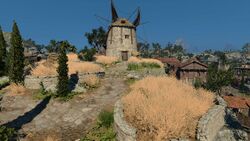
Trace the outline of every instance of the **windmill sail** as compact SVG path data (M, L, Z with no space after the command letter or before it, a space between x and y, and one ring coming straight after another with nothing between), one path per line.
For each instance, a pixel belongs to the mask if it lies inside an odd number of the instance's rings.
M112 14L112 22L114 22L118 19L118 15L114 5L113 0L111 0L111 8L112 12L111 10Z
M140 25L141 14L140 13L140 9L138 9L137 17L136 18L134 22L133 23L135 27L136 25L136 27Z

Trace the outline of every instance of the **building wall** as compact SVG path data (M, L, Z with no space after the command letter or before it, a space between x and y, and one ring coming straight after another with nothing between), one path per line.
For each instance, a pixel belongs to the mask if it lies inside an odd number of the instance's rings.
M180 73L180 79L183 80L191 82L195 80L195 79L199 79L203 81L206 81L207 72L206 71L190 70L186 71L188 70L181 70Z
M134 28L124 27L111 27L111 28L108 34L107 45L106 55L108 56L112 56L117 57L120 59L121 59L121 52L124 51L128 51L128 57L131 57L132 53L137 51L137 47L136 32ZM127 36L128 38L125 37Z

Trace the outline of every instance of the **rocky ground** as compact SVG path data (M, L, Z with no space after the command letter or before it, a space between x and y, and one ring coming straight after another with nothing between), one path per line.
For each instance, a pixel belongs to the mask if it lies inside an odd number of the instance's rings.
M0 115L0 120L1 124L6 125L20 129L19 132L28 135L21 140L34 141L39 141L45 138L50 135L55 136L59 138L64 141L69 141L78 139L83 136L86 131L91 128L93 123L95 122L96 118L100 111L106 108L112 107L115 102L128 90L128 87L124 77L119 77L122 72L126 70L125 64L121 64L114 67L107 69L107 74L101 82L101 86L95 90L75 97L71 100L67 102L64 102L48 98L40 101L35 101L31 95L25 95L12 97L8 96L4 96L2 103L3 110Z

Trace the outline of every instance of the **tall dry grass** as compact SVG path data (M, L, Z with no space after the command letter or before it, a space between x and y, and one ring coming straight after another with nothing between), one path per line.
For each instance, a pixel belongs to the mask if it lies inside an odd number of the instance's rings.
M138 140L164 140L173 138L184 137L193 137L194 139L196 126L199 118L213 105L213 101L214 97L213 93L206 91L202 89L197 90L191 86L175 79L174 77L157 77L149 76L135 83L131 87L131 92L127 95L122 98L122 103L123 101L125 111L125 115L128 121L134 125L138 130Z
M153 63L158 64L162 69L164 66L164 64L160 61L156 59L146 58L140 58L134 57L130 57L128 61L128 63Z
M22 85L20 85L13 83L12 82L9 86L3 89L6 93L8 96L12 96L23 95L27 94L30 92Z
M83 78L85 79L81 80L82 82L80 83L82 83L89 87L94 88L98 86L100 82L100 79L95 75L89 75L85 77Z
M90 62L84 62L77 60L78 58L76 54L71 53L67 55L68 57L68 62L69 74L73 74L77 72L80 73L84 73L99 72L104 70L98 65ZM44 60L39 62L38 62L36 67L32 69L31 74L31 75L36 76L42 76L57 75L57 71L56 70L58 65L57 62L51 62L48 60Z
M118 62L118 58L116 57L107 56L101 55L97 55L99 56L95 56L96 60L97 63L101 63L101 64L110 66L111 65L117 62Z

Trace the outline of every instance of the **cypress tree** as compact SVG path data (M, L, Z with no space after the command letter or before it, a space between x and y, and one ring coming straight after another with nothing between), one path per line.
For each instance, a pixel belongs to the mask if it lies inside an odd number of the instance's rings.
M7 63L6 55L7 57L6 53L6 49L7 45L3 35L3 32L0 25L0 76L4 74L6 69L6 61Z
M68 59L66 53L67 44L66 42L62 42L60 47L59 49L58 66L57 70L58 76L57 92L57 96L62 97L67 96L68 92L69 94L68 81L68 67L67 63Z
M8 58L9 68L9 77L10 81L15 83L18 84L23 84L24 78L24 66L25 68L24 61L24 48L22 42L22 38L19 31L18 27L15 20L12 28L11 39L10 43L11 45L9 52Z

